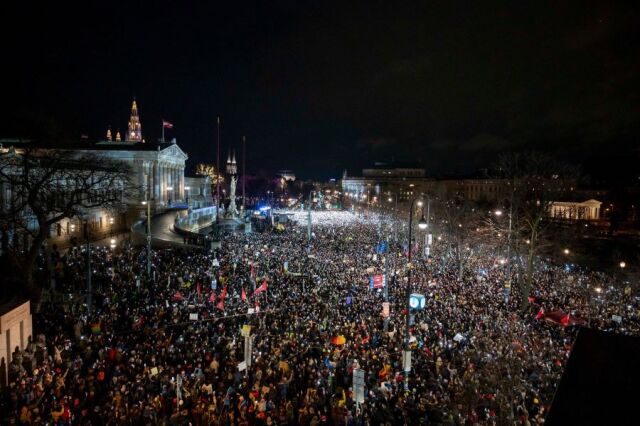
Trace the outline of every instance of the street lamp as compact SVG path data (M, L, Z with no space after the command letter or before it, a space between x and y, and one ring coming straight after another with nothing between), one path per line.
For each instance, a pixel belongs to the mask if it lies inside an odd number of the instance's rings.
M512 209L513 203L510 203L509 208L508 216L509 220L508 227L507 244L506 263L507 267L506 274L506 280L504 288L506 292L505 295L505 300L508 300L509 295L511 287L511 271L510 252L511 244L512 222ZM502 210L499 209L493 212L497 217L501 217L503 213ZM502 236L499 232L498 237Z
M315 192L315 191L311 190L309 194L308 211L308 238L309 244L311 241L311 207L312 197Z
M146 191L146 200L141 203L147 206L147 222L146 226L147 236L147 276L150 277L151 275L151 224L150 205L150 201L148 197L148 191Z
M563 252L565 255L569 255L570 254L570 250L567 248L566 247L563 251Z
M626 262L622 261L619 264L620 268L625 268L626 266Z
M185 196L186 194L186 198L187 208L189 205L189 194L190 188L189 186L185 186L184 188L186 193Z
M86 288L87 292L86 299L88 313L91 314L92 306L92 285L91 262L91 253L89 241L89 237L88 220L85 218L83 221L84 234L86 245Z
M413 210L414 211L416 202L423 203L417 199L414 199L411 204L409 219L409 240L408 263L408 272L406 294L407 310L405 336L405 365L403 366L405 371L405 390L408 390L408 386L409 384L408 379L410 371L411 356L410 341L410 320L411 298L411 276L412 266L411 262L412 244ZM427 223L423 214L418 223L418 228L422 230L426 229Z

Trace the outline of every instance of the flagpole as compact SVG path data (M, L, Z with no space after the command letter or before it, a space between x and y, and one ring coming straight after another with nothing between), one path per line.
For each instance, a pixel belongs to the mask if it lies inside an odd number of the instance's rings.
M216 169L216 223L219 222L220 190L219 180L220 176L220 130L219 132L220 124L220 118L221 117L217 116L217 146Z
M162 125L162 137L161 139L163 144L165 142L164 129L165 129L164 122L163 120Z
M242 173L243 174L242 181L243 203L242 205L243 215L246 210L246 195L245 191L246 173L245 169L246 147L246 138L247 137L243 136L243 157L242 162L243 160Z

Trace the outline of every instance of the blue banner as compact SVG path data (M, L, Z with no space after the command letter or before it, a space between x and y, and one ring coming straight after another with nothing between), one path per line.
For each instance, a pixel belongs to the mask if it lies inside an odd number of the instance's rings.
M379 242L376 248L376 252L377 254L381 254L386 253L387 249L387 242L385 241Z

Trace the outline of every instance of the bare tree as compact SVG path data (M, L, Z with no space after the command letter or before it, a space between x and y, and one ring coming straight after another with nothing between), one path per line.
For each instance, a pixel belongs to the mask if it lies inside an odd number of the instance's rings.
M472 247L477 241L474 240L477 234L476 230L478 219L478 212L475 204L457 193L448 191L439 195L436 199L437 215L440 219L440 227L445 235L448 246L447 255L450 258L455 256L455 260L458 266L458 271L459 279L462 279L465 266L472 254Z
M215 193L215 189L218 183L224 183L224 177L217 171L215 166L212 164L202 163L196 164L196 174L203 176L208 176L210 179L212 187L212 193Z
M29 296L37 298L39 287L34 281L33 274L37 259L43 244L49 236L52 225L66 218L80 217L87 209L99 207L115 210L121 208L131 189L129 167L121 162L78 151L26 148L15 149L11 148L0 151L0 179L5 189L3 205L0 214L0 225L4 231L5 253L21 279L25 284L24 288ZM22 245L18 242L22 238Z
M554 242L546 236L549 222L548 218L552 202L564 199L576 185L578 173L576 169L547 156L537 153L526 153L524 154L513 154L502 157L499 161L498 166L501 177L505 179L508 188L506 202L513 226L508 233L508 240L512 251L522 263L522 278L519 282L519 287L521 298L521 306L523 310L528 308L535 270L538 257L547 247L555 247Z

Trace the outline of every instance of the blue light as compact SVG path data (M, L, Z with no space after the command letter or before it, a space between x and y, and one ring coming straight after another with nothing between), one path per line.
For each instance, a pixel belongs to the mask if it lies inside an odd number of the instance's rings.
M260 207L259 210L260 212L264 212L269 210L272 208L269 206L262 206L264 207Z

